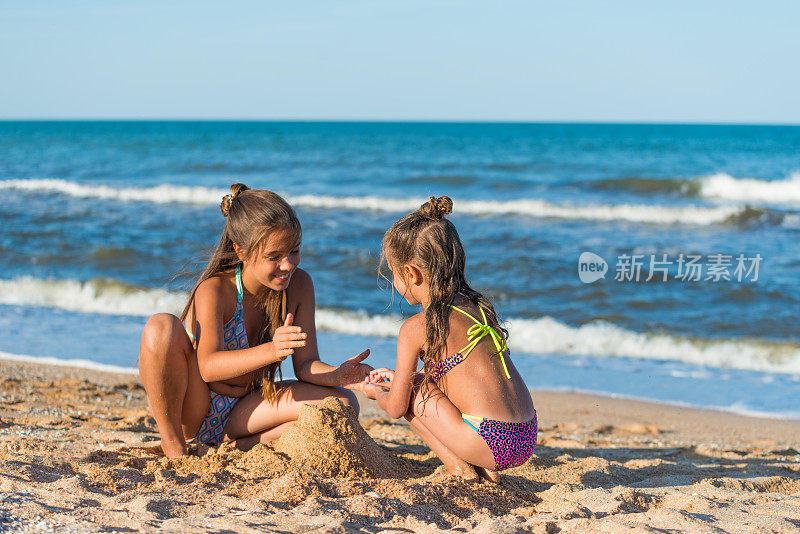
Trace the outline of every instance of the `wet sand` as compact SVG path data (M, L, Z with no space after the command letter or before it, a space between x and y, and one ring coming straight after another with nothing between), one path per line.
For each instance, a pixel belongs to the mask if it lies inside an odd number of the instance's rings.
M168 460L147 450L159 439L137 376L0 360L0 531L73 532L132 531L219 532L393 532L472 531L488 533L520 532L791 532L800 529L800 423L579 394L534 392L541 427L536 456L524 465L501 473L499 486L484 482L466 482L450 476L405 423L389 419L373 402L363 399L360 417L333 399L303 410L300 421L279 440L244 453L229 447L193 446L190 457Z

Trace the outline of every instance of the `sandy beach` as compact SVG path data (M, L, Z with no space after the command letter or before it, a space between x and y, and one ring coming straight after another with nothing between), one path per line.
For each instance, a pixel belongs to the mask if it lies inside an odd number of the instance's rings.
M319 407L305 408L297 425L279 440L244 453L224 445L218 448L193 447L189 457L177 460L159 457L147 449L159 440L137 376L0 360L0 531L73 532L132 531L219 532L426 532L435 531L520 532L787 532L800 530L800 423L580 394L534 392L534 398L541 422L536 456L523 466L503 472L499 485L463 481L447 475L439 462L404 423L391 420L364 398L359 418L332 398Z

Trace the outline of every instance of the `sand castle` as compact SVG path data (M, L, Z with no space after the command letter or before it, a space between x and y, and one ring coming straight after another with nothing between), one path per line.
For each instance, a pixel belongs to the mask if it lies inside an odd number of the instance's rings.
M411 468L399 458L382 448L370 437L359 423L355 411L335 397L329 397L317 406L306 405L301 409L298 421L275 442L274 449L288 456L293 467L327 477L349 477L402 478L413 474Z

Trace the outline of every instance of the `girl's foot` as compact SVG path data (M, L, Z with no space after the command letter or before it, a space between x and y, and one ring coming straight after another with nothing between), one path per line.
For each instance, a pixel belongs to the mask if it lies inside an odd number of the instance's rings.
M187 448L185 443L178 440L171 440L161 439L160 447L163 452L164 456L169 457L181 457L187 455Z
M472 466L468 466L467 468L460 468L455 471L449 471L453 474L459 477L467 482L476 482L481 479Z
M451 474L457 476L465 481L472 482L479 480L479 476L476 472L476 468L470 464L460 459L456 458L455 461L450 461L445 464L447 471Z
M476 472L479 477L487 481L492 483L497 484L499 480L499 476L497 471L491 470L476 466L475 469Z

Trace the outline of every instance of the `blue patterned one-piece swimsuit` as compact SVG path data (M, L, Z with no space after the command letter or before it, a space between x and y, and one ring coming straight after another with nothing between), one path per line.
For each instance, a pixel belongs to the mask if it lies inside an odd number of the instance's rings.
M209 410L198 431L196 439L203 444L215 445L220 443L231 411L240 399L219 394L211 391L210 396L210 405ZM243 316L243 307L242 303L243 293L241 278L241 264L236 269L237 303L234 315L224 326L223 333L224 346L225 350L235 350L244 349L249 347Z

